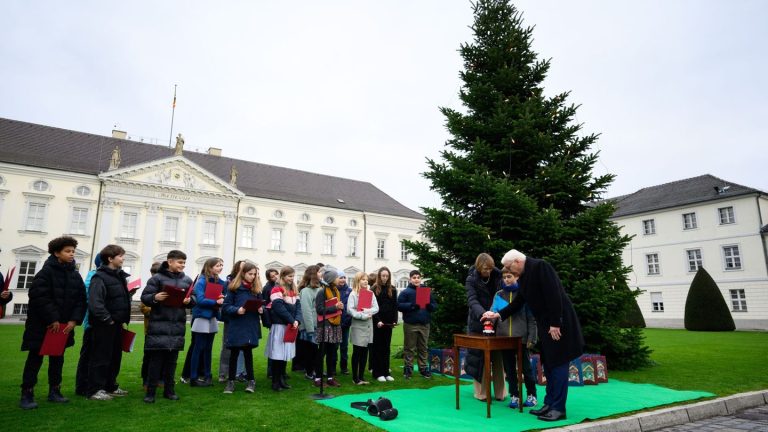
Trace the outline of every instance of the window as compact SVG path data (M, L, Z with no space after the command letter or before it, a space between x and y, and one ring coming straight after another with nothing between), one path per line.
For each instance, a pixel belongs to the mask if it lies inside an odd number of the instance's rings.
M89 196L91 193L90 187L86 186L82 185L82 186L77 187L76 192L77 195L85 197L85 196Z
M283 249L281 249L282 239L282 229L278 228L273 228L271 234L270 250L279 251Z
M328 224L334 224L335 221L333 217L329 216L325 219L325 223Z
M718 209L720 224L722 225L727 224L731 224L735 223L734 211L732 206L721 208Z
M725 264L725 270L737 270L742 268L741 263L741 259L739 250L739 246L723 246L723 252Z
M348 256L353 257L359 256L358 255L358 236L356 235L351 235L348 237L349 241L349 247Z
M642 221L643 227L643 234L646 235L651 235L656 233L655 226L655 220L653 219L647 219L649 220L644 220Z
M301 216L301 220L304 222L309 222L310 220L310 215L306 213L303 213Z
M737 312L747 312L747 306L745 294L745 289L731 289L730 293L732 304L732 311Z
M275 210L273 213L273 217L279 219L283 218L284 215L282 211L280 210Z
M333 255L334 253L334 234L332 233L324 233L323 236L323 254L329 255Z
M299 231L298 233L297 246L297 251L300 252L307 253L308 251L309 232L307 231Z
M656 253L646 255L647 269L647 275L659 275L660 273L659 257L657 253Z
M16 303L15 305L14 303L13 315L27 315L28 309L28 304L24 304Z
M382 259L385 258L385 239L377 239L376 258Z
M45 215L47 204L38 202L30 202L28 205L27 217L26 221L25 230L30 231L43 231L45 219Z
M692 249L686 251L688 264L688 272L694 272L698 271L698 269L702 267L702 254L700 249Z
M36 272L36 261L21 261L19 266L19 270L16 289L29 289L31 286L33 278Z
M241 247L250 248L254 248L254 241L255 227L251 225L244 225L242 231L241 243Z
M33 183L33 190L40 192L43 192L48 190L50 185L46 182L42 180L38 180Z
M662 293L660 292L651 292L652 311L655 312L663 312L664 310L664 306L663 302Z
M88 208L82 208L75 207L73 210L71 227L70 232L73 234L86 235L86 228L88 212Z
M216 245L216 231L217 225L216 221L204 221L203 232L202 243L206 245Z
M402 242L400 243L401 247L401 257L400 259L404 261L408 261L409 259L409 253L404 242Z
M138 213L134 212L123 212L123 218L120 235L121 238L136 238L136 231L137 225Z
M398 280L396 285L397 289L405 289L407 286L409 282L409 279L404 277Z
M164 224L164 240L170 242L178 242L178 230L179 218L174 216L166 216Z
M246 214L250 216L251 216L255 215L256 211L256 209L252 206L250 206L246 208Z
M696 214L694 213L687 213L682 215L683 217L683 226L685 230L693 229L697 228L697 223Z

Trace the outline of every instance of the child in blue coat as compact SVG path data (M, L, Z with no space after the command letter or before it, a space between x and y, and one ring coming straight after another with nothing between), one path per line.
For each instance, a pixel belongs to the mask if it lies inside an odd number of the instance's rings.
M229 285L227 294L224 300L222 314L228 318L228 328L224 344L230 351L228 379L224 392L229 395L234 391L238 357L241 351L244 355L247 378L246 392L253 393L255 388L255 382L253 368L253 358L252 349L258 346L261 335L261 321L260 316L263 312L263 307L259 306L256 310L246 310L246 302L261 302L262 285L256 264L244 261L239 272L232 280Z
M194 387L203 387L211 385L211 362L213 341L218 330L219 308L223 304L226 282L219 277L223 268L223 261L219 258L209 258L204 264L202 273L194 287L194 292L197 302L192 311L193 319L192 328L193 346L190 369L190 385ZM213 298L206 298L206 290L208 283L216 286L218 295ZM205 375L198 380L199 366L200 361Z

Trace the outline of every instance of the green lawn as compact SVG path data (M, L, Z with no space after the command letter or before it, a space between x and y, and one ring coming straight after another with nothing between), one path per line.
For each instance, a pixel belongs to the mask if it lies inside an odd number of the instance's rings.
M211 388L193 388L183 385L176 385L181 401L173 402L161 398L153 405L143 404L140 373L142 339L136 341L137 352L125 354L120 379L121 386L131 393L128 397L106 402L89 401L74 395L74 376L79 345L66 350L63 393L72 400L67 406L46 403L47 387L46 364L41 371L37 391L38 410L24 411L17 408L21 374L26 353L18 351L23 327L16 325L0 325L0 344L3 348L0 357L0 415L5 431L48 431L53 430L80 431L102 431L139 430L143 431L240 430L324 431L333 429L355 431L378 429L353 417L315 403L308 397L317 390L298 373L292 375L290 382L295 388L281 393L271 392L265 377L265 361L262 348L255 352L257 391L253 394L245 394L241 383L234 395L222 395L222 384ZM768 332L696 333L677 330L651 330L646 330L647 341L654 351L652 358L658 365L648 369L634 372L610 371L609 377L635 382L649 382L676 389L703 390L722 395L768 388ZM417 377L406 383L401 377L401 360L393 360L394 383L374 383L369 386L352 386L350 376L341 376L343 387L330 390L335 394L344 394L383 391L394 388L417 388L452 384L452 378L436 377L429 381ZM393 352L398 351L403 342L400 326L393 337ZM217 371L220 339L217 335L214 351L214 375ZM135 325L133 329L141 335L141 326Z

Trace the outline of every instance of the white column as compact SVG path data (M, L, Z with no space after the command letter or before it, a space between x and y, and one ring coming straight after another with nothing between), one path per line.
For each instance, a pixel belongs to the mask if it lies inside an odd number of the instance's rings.
M134 270L133 275L142 277L142 283L144 283L149 279L150 275L149 269L156 250L157 241L156 237L158 220L158 213L160 209L159 205L155 203L146 203L146 214L145 227L143 239L143 244L140 261L136 263L137 269Z
M95 227L95 231L99 233L95 243L97 250L104 245L114 243L114 239L110 239L110 234L113 232L112 229L115 223L115 219L114 215L117 202L115 198L105 198L101 204L102 208L100 217L98 222L99 226ZM120 223L119 218L117 223Z
M185 228L186 230L186 236L182 251L183 250L187 256L187 266L193 265L198 247L196 243L196 234L198 230L198 226L199 218L197 209L192 207L187 207L187 220ZM197 272L196 268L193 272ZM190 273L188 270L186 273Z
M231 266L234 262L234 250L236 242L236 213L232 211L225 211L224 213L225 221L223 233L222 256L226 266Z

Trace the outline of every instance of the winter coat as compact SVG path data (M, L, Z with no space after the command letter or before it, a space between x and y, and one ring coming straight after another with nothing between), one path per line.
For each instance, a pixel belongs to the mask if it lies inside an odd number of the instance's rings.
M121 269L115 270L103 264L96 272L91 279L88 298L90 325L109 325L111 321L119 325L130 321L131 297L127 287L127 279L129 275Z
M409 324L429 324L431 320L431 313L437 309L437 304L433 295L430 292L430 301L423 310L416 303L416 287L409 283L407 287L400 293L397 299L398 310L403 313L403 322Z
M317 323L317 313L315 307L315 301L320 287L315 287L307 286L302 288L299 294L300 298L303 320L299 329L309 333L313 333L316 331Z
M101 259L100 254L97 254L94 260L95 267L87 273L86 277L84 281L86 296L86 301L88 301L90 284L92 278L102 263ZM88 308L86 308L86 312L82 324L82 328L84 332L89 326L89 317Z
M169 272L167 261L162 263L161 268L157 273L149 279L142 293L141 298L142 303L151 308L145 343L145 350L149 351L156 350L174 350L179 351L184 349L185 339L186 309L195 306L195 296L191 295L189 304L182 307L174 307L166 306L161 302L155 301L154 295L163 291L163 287L167 285L182 289L190 288L194 281L182 272L176 273Z
M205 298L206 284L211 283L220 285L221 293L225 294L226 287L227 283L223 280L217 277L206 278L205 276L201 275L195 284L194 289L194 293L196 297L197 303L192 312L193 319L201 318L208 319L216 317L217 319L221 319L220 310L220 306L217 302L217 300Z
M264 302L264 312L262 316L262 325L267 328L271 328L270 310L269 305L271 301L270 297L271 291L275 287L275 282L269 281L263 286L263 288L261 293L262 299Z
M298 297L295 297L295 303L286 302L283 297L285 295L285 289L276 285L272 291L271 314L272 324L279 324L288 325L293 324L295 320L302 324L302 312L301 303ZM274 296L277 292L283 292L278 298Z
M69 263L60 263L54 255L50 255L39 272L34 277L28 295L29 299L27 316L21 349L23 351L33 350L38 351L43 341L47 326L55 322L65 323L71 321L81 324L86 311L87 306L84 282L81 276L76 270L74 261ZM66 346L74 345L74 331L70 331Z
M352 292L349 296L346 309L347 313L351 316L350 335L350 342L355 346L366 347L373 342L373 324L372 316L378 312L379 308L375 296L372 297L371 307L358 312L359 294Z
M352 323L352 317L347 311L347 306L349 297L352 292L352 288L348 284L344 284L344 285L338 288L340 293L342 303L344 304L344 308L342 309L341 326L344 327L350 327Z
M496 323L496 336L506 336L521 337L523 346L537 343L538 337L536 321L529 307L526 305L518 312L506 319ZM508 292L502 289L495 294L510 304L514 298L518 295L519 290Z
M380 321L385 324L396 324L398 320L397 290L393 286L393 296L388 296L386 288L382 288L380 293L374 295L379 308L379 312L373 315L373 323L376 327Z
M261 299L261 295L254 295L246 285L242 285L235 291L228 290L222 308L222 316L226 316L227 320L227 330L224 343L227 348L244 347L248 346L255 347L259 345L259 340L262 336L261 331L260 314L257 312L250 312L246 311L244 315L240 315L236 312L250 299Z
M518 281L520 286L519 293L510 304L499 312L502 320L519 311L527 304L536 319L541 350L541 358L544 366L550 369L567 363L583 354L584 342L580 325L571 301L567 295L555 270L550 264L543 260L528 257L525 261L523 272ZM561 337L559 341L554 341L548 333L550 326L559 327L561 332Z
M502 276L500 270L494 267L487 281L484 281L479 272L472 266L466 279L465 286L467 296L468 310L467 327L469 333L482 333L483 329L483 325L480 319L484 313L490 310L495 293L500 287Z

